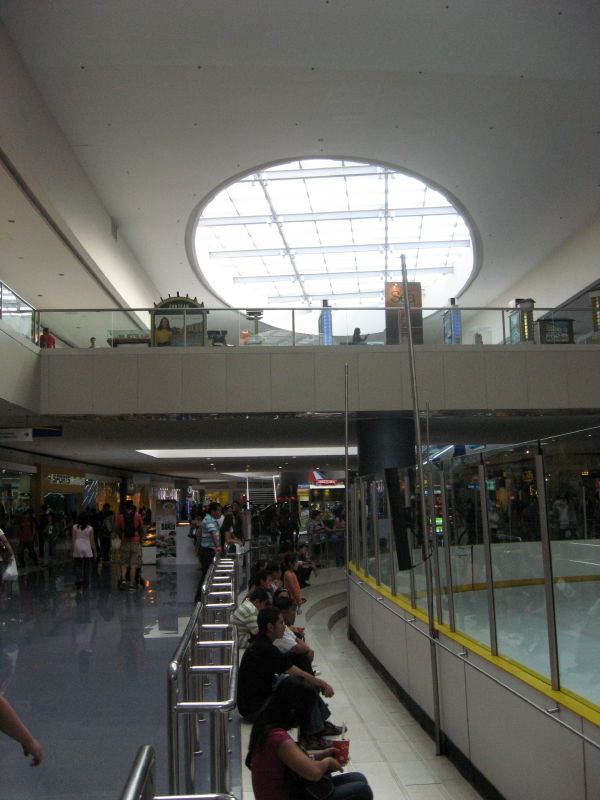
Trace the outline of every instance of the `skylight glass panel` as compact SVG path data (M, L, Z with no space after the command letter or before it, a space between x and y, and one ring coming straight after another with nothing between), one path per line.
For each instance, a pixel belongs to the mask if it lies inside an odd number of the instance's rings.
M427 187L425 198L425 206L429 207L434 206L447 206L451 205L447 199L440 193L433 189L429 187Z
M325 178L311 181L309 191L311 207L316 212L338 211L341 210L345 211L348 209L346 189L346 182L344 178Z
M205 208L203 215L205 217L231 217L236 215L235 207L232 202L228 191L221 192L214 197Z
M317 229L322 245L327 246L352 245L352 229L349 220L339 220L331 221L325 220L317 223Z
M289 247L313 246L317 246L321 243L316 226L314 222L295 222L291 223L284 223L282 226L282 232Z
M260 185L258 182L246 183L243 182L232 185L229 190L229 194L233 205L238 215L255 215L264 214L267 218L270 214L270 210Z
M292 306L306 309L307 295L315 309L326 299L332 304L378 308L383 305L384 279L401 280L401 254L405 253L410 279L420 281L428 297L436 299L457 296L473 269L473 252L468 224L438 189L431 188L417 177L365 162L328 159L309 159L284 163L253 173L221 190L203 209L195 234L197 264L218 296L234 308L243 303L262 308ZM381 311L372 313L377 316L377 330L381 330ZM307 277L303 285L297 281L297 275ZM296 321L297 331L302 332L303 322ZM314 320L314 311L301 319ZM451 213L434 212L438 209L449 209ZM469 241L468 247L453 242Z
M276 225L267 225L263 226L255 225L247 226L248 233L255 248L260 249L283 248L284 244L278 229Z

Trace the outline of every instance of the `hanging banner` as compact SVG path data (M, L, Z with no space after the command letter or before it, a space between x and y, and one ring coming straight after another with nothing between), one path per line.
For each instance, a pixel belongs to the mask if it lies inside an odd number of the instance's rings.
M157 558L176 558L176 536L177 514L177 505L175 500L158 500L156 508L156 536Z

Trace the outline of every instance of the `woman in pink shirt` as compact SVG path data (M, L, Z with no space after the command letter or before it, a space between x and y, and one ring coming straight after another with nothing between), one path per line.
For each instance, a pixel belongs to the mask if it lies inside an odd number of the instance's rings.
M304 782L317 782L325 776L343 769L334 757L336 751L333 747L311 753L311 758L297 745L287 731L298 727L301 738L310 726L311 714L317 698L316 690L303 678L289 677L280 681L254 723L250 739L246 765L251 769L253 789L255 800L292 800L298 789L294 784L294 774ZM333 793L329 795L330 800L372 800L373 795L365 777L360 773L349 773L332 777Z
M96 548L93 529L89 523L88 515L84 513L80 513L77 524L72 527L72 553L74 561L76 577L76 589L80 590L84 588L89 588L89 582L91 570L92 559L96 557Z

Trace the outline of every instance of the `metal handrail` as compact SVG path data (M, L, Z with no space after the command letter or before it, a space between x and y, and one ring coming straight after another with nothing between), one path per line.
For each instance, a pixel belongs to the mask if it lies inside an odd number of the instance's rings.
M237 690L238 655L237 631L231 625L212 619L217 612L228 614L234 608L237 595L236 580L230 581L231 588L222 591L220 583L215 583L219 590L213 590L213 581L221 576L235 577L238 573L238 565L234 559L218 557L211 564L202 587L202 601L196 605L182 638L169 665L167 682L169 746L169 791L180 794L180 715L186 715L186 743L184 765L187 783L192 788L194 777L194 754L198 741L198 714L209 713L212 745L211 789L216 795L229 791L228 714L235 706ZM202 688L194 681L198 676L212 674L217 677L218 699L209 701L196 698L195 693ZM195 664L195 653L209 649L217 649L227 655L227 663L211 664ZM202 638L215 633L222 634L218 639ZM211 599L220 599L222 602L206 602ZM207 611L212 621L206 621ZM224 634L232 637L225 639Z
M124 788L121 794L120 800L237 800L234 795L227 793L195 794L154 796L154 775L156 759L154 749L147 744L139 748Z

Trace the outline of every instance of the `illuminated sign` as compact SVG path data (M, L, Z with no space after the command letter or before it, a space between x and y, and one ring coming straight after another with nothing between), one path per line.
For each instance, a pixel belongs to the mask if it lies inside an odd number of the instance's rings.
M57 473L52 473L47 475L46 479L48 483L65 486L85 486L85 476L80 476L68 475Z

